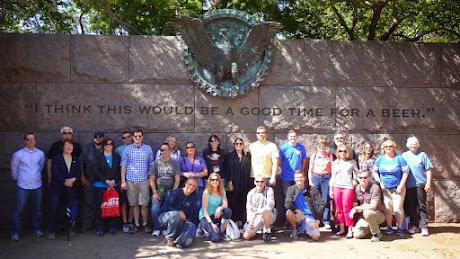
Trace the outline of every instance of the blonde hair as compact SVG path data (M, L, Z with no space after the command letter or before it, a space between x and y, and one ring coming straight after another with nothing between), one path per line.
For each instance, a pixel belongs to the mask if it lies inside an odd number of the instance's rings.
M169 136L165 139L165 143L168 143L169 146L169 141L173 139L175 140L176 144L174 148L172 148L171 153L176 154L178 149L178 143L177 143L178 141L176 137L174 136Z
M395 142L389 139L387 140L385 140L381 145L381 154L383 155L385 154L385 150L384 150L386 142L387 143L389 143L393 146L393 150L396 155L396 147L397 147Z
M208 181L206 186L205 188L208 192L211 195L213 191L213 186L211 184L211 180L213 176L217 176L219 184L217 188L218 188L218 192L220 196L223 196L223 186L221 178L219 174L214 172L213 173L212 172L208 178Z
M316 145L318 145L322 144L327 145L326 139L320 138L318 140L317 138Z
M341 159L339 157L339 153L341 152L339 152L341 148L345 148L347 152L346 159L348 161L352 160L352 158L350 152L350 151L347 145L342 144L338 146L337 149L336 155L337 159L337 162L338 164Z

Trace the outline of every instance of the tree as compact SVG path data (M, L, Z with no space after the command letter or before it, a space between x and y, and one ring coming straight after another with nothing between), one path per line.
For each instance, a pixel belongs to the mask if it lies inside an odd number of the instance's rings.
M209 9L224 8L241 10L252 14L255 18L265 21L279 21L284 27L280 34L285 38L298 39L308 38L313 39L406 41L445 42L460 42L460 1L456 0L202 0L35 0L24 1L16 0L8 0L0 3L0 31L8 32L84 33L88 31L92 33L132 35L138 34L151 35L175 35L175 31L170 24L175 15L180 14L198 18Z

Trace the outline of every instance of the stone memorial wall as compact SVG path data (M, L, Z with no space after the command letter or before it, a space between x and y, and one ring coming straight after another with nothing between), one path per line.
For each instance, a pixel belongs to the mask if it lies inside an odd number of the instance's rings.
M398 146L398 153L406 152L405 141L412 134L420 138L421 150L427 153L434 165L434 190L429 197L430 220L441 222L460 222L460 147L460 44L365 42L307 40L278 40L274 42L272 65L266 78L259 87L246 95L235 99L225 99L211 96L192 84L183 64L181 41L175 37L13 34L0 34L0 138L2 142L0 153L0 179L4 195L15 196L7 191L15 188L8 169L12 153L23 147L24 132L37 132L37 147L47 152L52 142L60 139L59 129L65 125L74 128L74 138L84 146L92 141L94 131L101 130L121 144L120 133L135 126L141 126L145 132L144 142L156 150L168 135L177 135L182 150L186 141L194 141L201 152L207 145L207 139L214 132L221 138L221 146L228 152L235 137L242 137L247 144L256 140L256 126L267 125L270 140L279 146L286 141L286 134L289 129L298 129L301 144L305 146L309 156L315 149L314 143L318 137L326 137L331 144L335 132L347 133L347 143L360 153L364 141L370 140L377 149L385 138L393 138Z

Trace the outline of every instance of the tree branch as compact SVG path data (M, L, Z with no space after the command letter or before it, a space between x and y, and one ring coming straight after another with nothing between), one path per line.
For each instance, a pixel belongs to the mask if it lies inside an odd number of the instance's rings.
M79 20L79 24L83 35L84 33L85 35L84 25L83 27L82 21L83 11L80 15Z
M115 14L114 14L109 10L108 10L101 8L100 11L106 16L113 21L126 29L130 35L142 35L142 33L141 31L130 24L121 20L117 18Z
M350 40L355 40L355 37L352 29L350 29L346 23L346 22L343 17L339 12L338 10L332 2L333 1L329 0L328 1L332 9L338 18L339 20L339 22L343 27L349 36Z
M375 38L375 33L377 26L378 23L380 19L383 8L387 5L390 0L385 1L374 2L366 1L364 2L369 6L370 6L373 11L373 15L369 28L368 40L374 40Z
M390 35L396 30L397 26L411 15L417 13L413 10L410 10L407 14L400 18L399 19L395 17L390 25L386 31L380 38L381 41L385 41L389 39Z

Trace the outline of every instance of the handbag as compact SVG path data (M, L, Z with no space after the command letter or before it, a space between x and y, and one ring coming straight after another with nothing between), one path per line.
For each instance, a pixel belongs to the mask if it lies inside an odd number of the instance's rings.
M226 229L226 236L227 236L232 240L238 240L240 237L240 230L239 230L237 225L236 224L233 220L229 219L229 222Z
M103 200L101 206L101 218L105 218L118 217L120 216L120 212L119 195L117 191L113 189L107 189L103 194Z

